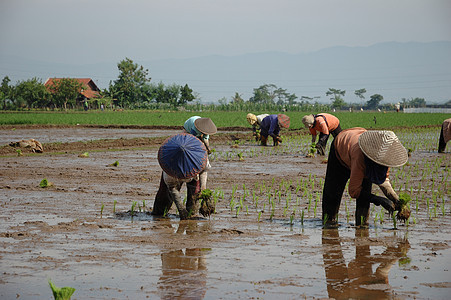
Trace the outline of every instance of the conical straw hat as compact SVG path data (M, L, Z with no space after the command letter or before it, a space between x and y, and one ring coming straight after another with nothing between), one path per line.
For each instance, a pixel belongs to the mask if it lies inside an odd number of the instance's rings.
M393 131L380 131L372 130L364 132L360 136L358 142L361 149L366 156L373 161L381 165L389 167L398 167L404 165L408 159L407 151L401 143Z
M195 128L204 134L206 134L211 135L216 133L217 132L217 128L216 126L210 118L199 118L194 121Z
M313 125L315 120L314 121L314 117L311 113L310 115L306 115L302 118L302 122L307 128Z
M250 125L252 125L256 124L258 120L257 119L256 115L252 114L253 113L248 113L246 118Z
M203 142L193 135L186 133L182 133L170 137L163 143L158 152L158 161L162 169L170 176L181 179L187 179L195 176L204 170L207 164L208 156L206 148Z

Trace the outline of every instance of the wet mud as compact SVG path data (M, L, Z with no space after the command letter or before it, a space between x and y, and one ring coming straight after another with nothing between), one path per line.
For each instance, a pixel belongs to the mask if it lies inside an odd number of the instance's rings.
M407 166L390 171L395 190L408 192L412 195L410 223L397 222L379 207L372 207L369 228L354 227L355 201L345 193L340 210L339 227L323 229L321 217L321 196L326 166L324 157L306 158L310 137L295 132L286 135L280 147L261 147L251 140L250 131L224 131L210 138L215 152L210 155L212 168L209 174L208 186L215 194L216 212L209 217L200 216L181 222L174 207L165 218L149 215L162 173L156 158L158 147L167 136L177 132L175 128L161 129L84 128L81 132L70 128L45 128L47 138L41 136L45 152L41 154L27 153L19 157L14 149L0 147L0 270L0 299L52 299L48 282L49 278L57 285L77 288L72 299L295 299L303 298L368 299L448 299L451 292L450 260L451 218L449 173L451 152L440 155L428 149L415 148ZM34 128L13 129L0 129L0 140L6 144L16 139L38 138ZM436 133L422 133L423 143L437 138ZM54 184L43 189L38 185L44 177ZM399 133L400 138L410 144L409 137ZM78 157L88 151L89 157Z

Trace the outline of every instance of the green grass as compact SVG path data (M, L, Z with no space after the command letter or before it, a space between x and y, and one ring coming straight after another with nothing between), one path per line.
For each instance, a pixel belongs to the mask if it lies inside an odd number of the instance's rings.
M0 112L0 125L28 125L32 124L49 125L130 125L153 126L159 125L168 126L181 126L185 120L194 115L198 115L202 117L210 117L218 127L227 127L231 126L250 127L246 120L247 111L237 112L224 112L220 111L210 112L182 112L160 111L106 111L102 112ZM375 128L384 128L422 126L432 125L436 126L440 126L449 115L444 113L422 113L408 114L391 112L387 113L379 112L336 112L332 113L339 118L343 129L354 127ZM304 128L301 121L303 116L312 112L285 112L291 119L290 129L295 129ZM270 111L268 112L251 112L256 114L263 113L279 113ZM376 123L373 121L376 116Z

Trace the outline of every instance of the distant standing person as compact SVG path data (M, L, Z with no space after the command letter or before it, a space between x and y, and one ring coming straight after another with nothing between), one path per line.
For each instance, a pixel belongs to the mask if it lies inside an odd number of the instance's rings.
M335 138L342 130L340 126L340 122L338 118L331 114L325 113L315 114L317 115L309 114L311 115L306 115L301 119L306 128L308 128L312 136L312 143L315 143L317 134L318 131L320 133L318 142L316 146L318 154L325 155L325 151L328 139L330 134Z
M84 110L87 111L89 107L88 104L88 103L85 99L84 106Z
M271 114L263 119L261 125L261 145L267 146L267 140L270 135L273 139L273 145L277 147L282 140L279 134L281 128L289 128L290 123L290 119L287 115L283 114Z
M261 137L260 133L261 127L261 123L264 118L268 116L269 116L269 114L265 114L255 115L251 113L248 113L246 118L249 124L252 125L253 135L255 137L256 141L260 141Z
M442 125L440 134L438 150L439 153L444 153L448 141L451 140L451 118L444 120L443 124Z

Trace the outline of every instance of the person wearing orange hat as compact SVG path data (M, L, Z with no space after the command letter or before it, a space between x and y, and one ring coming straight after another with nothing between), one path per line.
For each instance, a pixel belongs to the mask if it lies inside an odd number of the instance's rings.
M370 203L381 205L391 213L401 208L399 197L393 189L389 180L389 168L402 166L408 161L408 155L406 150L392 131L384 131L368 130L357 127L342 131L332 142L327 164L325 181L323 189L322 206L323 221L328 225L336 224L341 200L346 185L349 179L348 191L350 196L356 199L355 225L368 225ZM372 183L378 185L387 198L372 194Z
M451 118L444 120L443 124L442 125L440 134L438 150L439 153L444 153L445 149L446 149L446 145L449 140L451 140Z
M316 145L317 153L321 155L325 155L325 151L327 142L330 134L332 134L334 138L341 132L340 122L338 118L331 114L325 113L315 114L317 115L309 114L311 115L306 115L301 119L306 128L308 128L312 136L312 143L316 142L317 131L320 133L318 141Z
M256 141L260 141L261 139L260 131L261 129L261 124L262 120L266 117L270 115L269 114L265 114L255 115L251 113L248 113L246 118L249 124L252 125L253 135L255 137Z
M260 128L261 128L261 145L266 146L268 137L271 136L273 139L273 145L278 146L282 141L279 135L280 131L280 128L289 128L290 123L290 119L287 115L283 114L273 114L266 117L262 120Z

